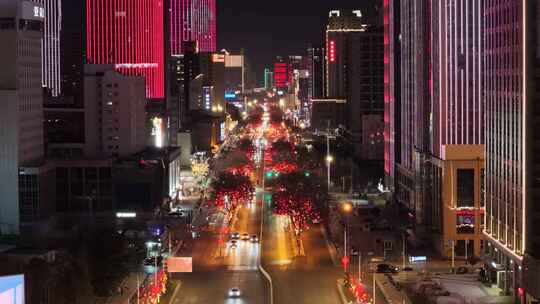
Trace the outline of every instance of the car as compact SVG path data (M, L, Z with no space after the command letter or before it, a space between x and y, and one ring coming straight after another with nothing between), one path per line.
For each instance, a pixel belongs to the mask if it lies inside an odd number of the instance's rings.
M170 217L179 218L184 217L185 214L182 212L171 212L167 215Z
M377 273L390 273L394 274L398 272L399 271L399 267L388 264L378 264L376 270Z
M146 266L154 266L157 264L159 267L162 263L163 258L162 256L158 256L156 257L148 257L143 260L143 264Z
M252 234L249 239L251 243L258 243L259 241L259 239L257 235L256 234Z
M236 249L238 244L237 241L238 240L231 240L230 243L230 248L232 249Z
M247 241L247 239L248 241L250 237L249 234L245 233L244 232L241 236L241 240Z
M241 296L241 292L239 288L235 287L230 289L229 288L228 296L232 298L236 298Z
M230 237L232 241L233 240L237 240L240 239L240 234L239 232L235 232L233 233L232 233Z

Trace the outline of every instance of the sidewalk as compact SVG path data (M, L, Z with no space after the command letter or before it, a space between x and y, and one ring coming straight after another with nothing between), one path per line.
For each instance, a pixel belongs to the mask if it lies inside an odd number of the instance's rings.
M118 287L118 291L106 301L106 304L130 304L129 300L134 297L136 297L137 288L144 284L148 278L152 279L152 274L148 274L141 271L137 272L131 272L122 282ZM184 242L182 239L172 250L172 256L176 255L182 246Z
M128 304L130 299L135 296L137 292L137 288L142 284L149 275L142 272L132 272L129 276L124 279L118 288L122 292L116 292L116 294L109 298L106 303L109 304Z

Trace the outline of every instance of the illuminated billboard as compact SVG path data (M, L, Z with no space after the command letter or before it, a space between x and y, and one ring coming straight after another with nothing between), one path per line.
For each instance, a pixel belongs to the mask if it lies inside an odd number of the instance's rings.
M227 55L225 58L225 66L230 68L235 67L243 67L244 63L244 59L243 55Z
M24 275L14 275L12 276L6 276L0 277L0 303L5 304L24 304L25 302L24 293L25 295L24 286Z
M192 257L171 257L167 259L167 271L170 273L189 273L193 272L192 263Z

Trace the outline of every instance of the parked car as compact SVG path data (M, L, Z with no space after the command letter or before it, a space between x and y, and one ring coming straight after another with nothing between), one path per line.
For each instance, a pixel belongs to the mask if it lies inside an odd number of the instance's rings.
M378 264L376 270L377 273L391 273L393 274L398 272L399 271L399 267L388 264Z
M155 266L157 263L157 266L160 266L162 264L163 258L162 256L159 256L155 257L148 257L143 260L143 264L146 266Z

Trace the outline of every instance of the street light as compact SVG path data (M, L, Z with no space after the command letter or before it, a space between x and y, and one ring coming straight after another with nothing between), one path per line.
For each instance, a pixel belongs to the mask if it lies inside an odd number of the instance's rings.
M327 157L326 155L326 161L328 164L332 163L334 159L332 155L328 155Z
M345 218L346 222L344 232L344 259L348 260L347 241L347 233L348 227L349 215L351 212L353 208L351 203L347 202L342 205L342 210L343 210L345 214ZM345 272L347 272L347 268L344 264Z
M331 183L331 163L332 163L334 159L332 155L328 154L327 154L326 158L327 168L327 181L328 191L330 191ZM329 153L329 151L326 152Z

